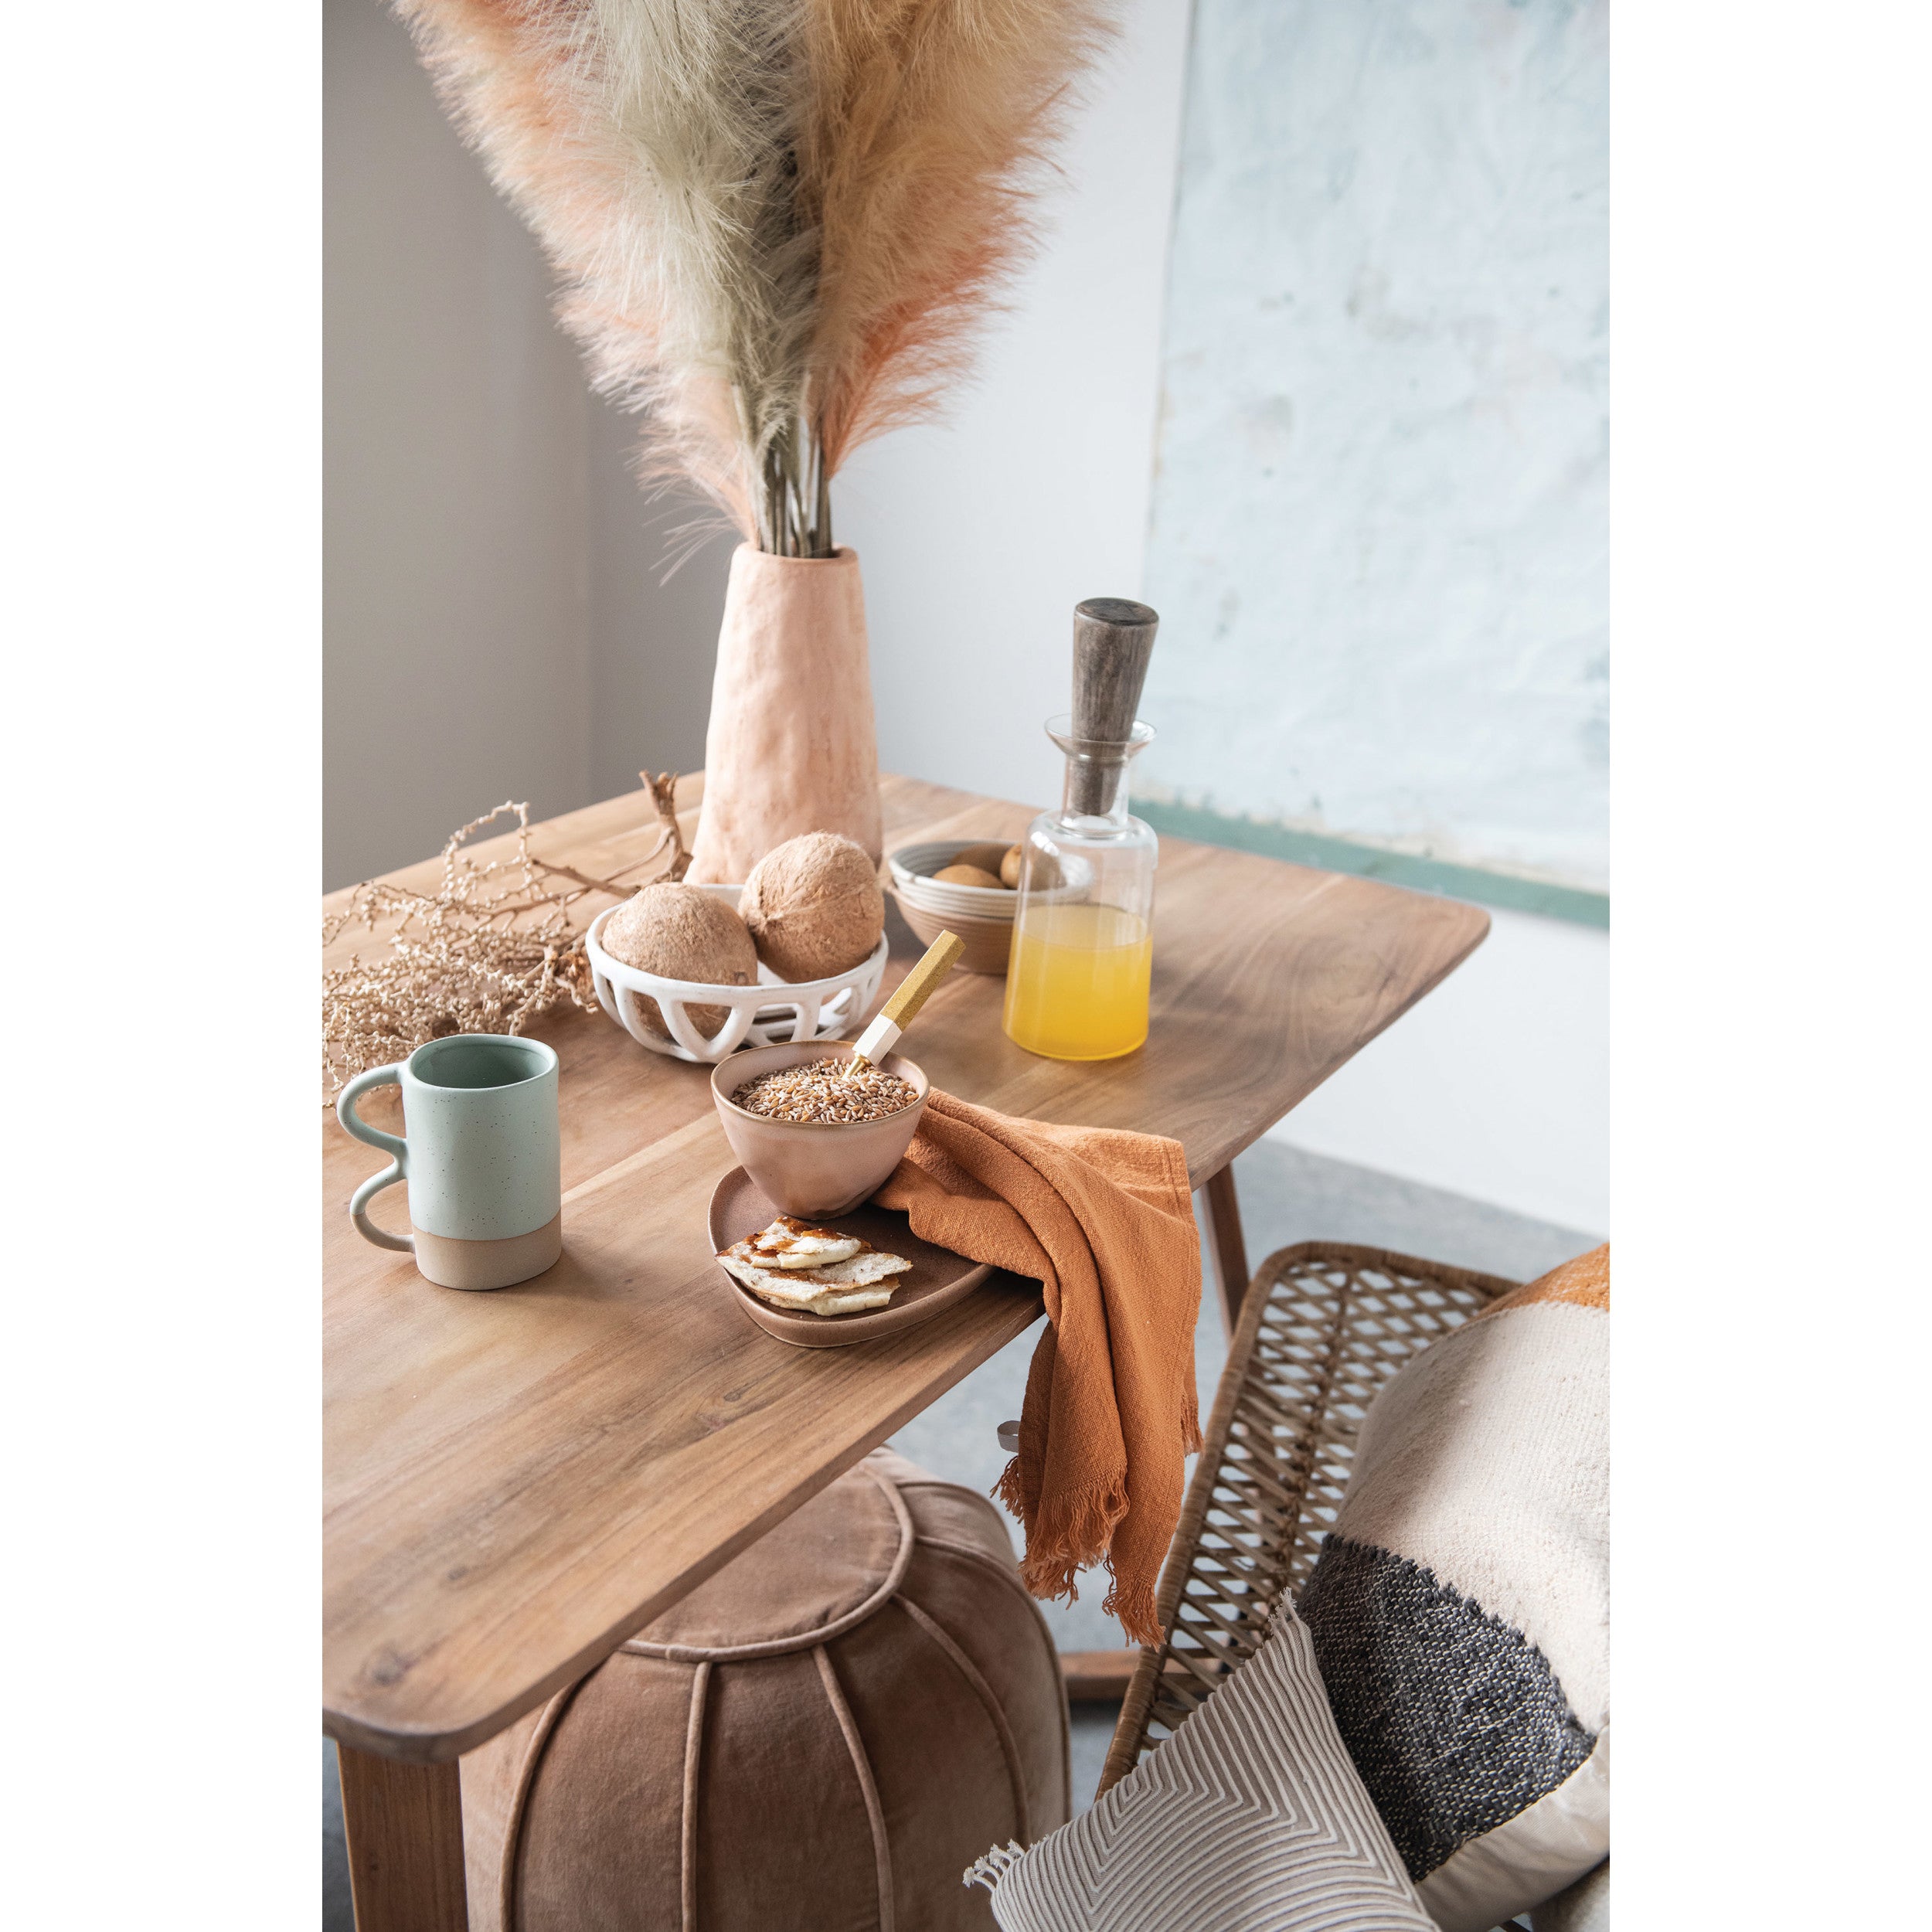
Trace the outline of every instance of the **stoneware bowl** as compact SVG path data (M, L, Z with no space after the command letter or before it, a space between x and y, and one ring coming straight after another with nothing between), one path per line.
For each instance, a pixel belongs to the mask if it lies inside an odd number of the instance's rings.
M1013 890L958 885L936 880L930 875L948 865L970 846L992 842L957 838L907 845L888 855L892 893L909 927L928 945L945 929L961 937L967 948L959 963L965 971L1002 976L1007 970L1013 919L1019 895Z
M894 894L906 925L923 944L930 947L943 931L951 931L962 940L965 949L957 963L963 970L988 975L1005 975L1008 968L1013 927L1011 919L998 920L931 913L904 895Z
M808 1217L843 1214L869 1197L889 1176L906 1151L923 1115L930 1087L926 1076L916 1064L899 1055L888 1055L881 1066L913 1087L918 1098L902 1111L876 1121L842 1124L795 1124L753 1114L737 1106L730 1097L740 1087L762 1074L810 1061L849 1057L849 1043L821 1041L778 1044L740 1052L713 1068L711 1083L715 1106L734 1154L765 1196L785 1213Z

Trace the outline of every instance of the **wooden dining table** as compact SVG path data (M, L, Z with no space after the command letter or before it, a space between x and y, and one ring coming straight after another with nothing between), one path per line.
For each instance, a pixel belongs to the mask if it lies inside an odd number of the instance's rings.
M566 1687L1023 1332L1043 1311L1038 1284L1000 1274L935 1318L882 1340L838 1349L790 1348L746 1317L711 1255L706 1207L733 1159L714 1114L706 1068L648 1052L603 1014L560 1010L529 1029L560 1054L565 1254L538 1280L487 1294L443 1290L354 1232L345 1203L376 1158L328 1117L324 1124L324 1728L336 1743L359 1932L447 1932L468 1926L458 1759ZM1001 979L956 971L928 1002L908 1047L937 1087L1011 1114L1164 1134L1180 1141L1206 1216L1216 1284L1230 1315L1248 1277L1230 1163L1453 969L1485 937L1488 915L1471 904L1193 842L1163 838L1158 870L1150 1036L1141 1049L1110 1061L1070 1063L1033 1056L1003 1035ZM640 790L534 827L530 850L599 879L637 866L659 837L649 794ZM898 777L881 781L886 849L928 838L1018 838L1035 808ZM922 949L893 914L883 999ZM381 937L352 928L328 949L328 964L379 948ZM373 1218L404 1233L404 1192L379 1196ZM393 1088L366 1097L366 1117L396 1128ZM430 889L440 868L434 859L391 876ZM692 780L679 793L688 825L702 792ZM482 859L508 853L507 838L477 847Z

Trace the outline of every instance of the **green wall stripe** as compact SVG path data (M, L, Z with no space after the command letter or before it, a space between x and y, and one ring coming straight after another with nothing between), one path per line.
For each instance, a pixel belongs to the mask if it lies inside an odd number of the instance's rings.
M1333 871L1377 879L1396 886L1448 896L1498 908L1558 918L1607 930L1610 923L1609 895L1449 862L1265 821L1233 817L1181 804L1136 800L1130 808L1158 832Z

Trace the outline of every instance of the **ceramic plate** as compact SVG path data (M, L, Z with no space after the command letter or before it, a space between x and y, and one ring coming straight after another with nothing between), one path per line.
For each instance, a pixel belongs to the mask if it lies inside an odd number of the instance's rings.
M992 1268L921 1240L910 1232L906 1216L866 1205L840 1216L811 1217L813 1223L861 1237L875 1247L910 1261L911 1272L893 1277L900 1284L886 1307L828 1317L782 1310L765 1301L721 1268L719 1275L749 1318L781 1341L804 1347L836 1347L879 1338L928 1320L971 1292L992 1272ZM709 1208L708 1224L714 1253L721 1251L767 1226L779 1213L741 1167L735 1167L719 1182Z

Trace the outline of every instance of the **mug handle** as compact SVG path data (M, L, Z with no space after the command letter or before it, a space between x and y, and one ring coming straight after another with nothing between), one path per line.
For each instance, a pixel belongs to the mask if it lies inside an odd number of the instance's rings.
M354 1104L362 1094L379 1085L400 1084L400 1063L369 1070L355 1077L345 1085L338 1098L337 1110L339 1122L352 1136L393 1155L391 1165L365 1182L355 1191L349 1204L350 1216L358 1231L369 1241L381 1248L413 1253L413 1240L393 1235L372 1224L366 1213L369 1203L377 1193L407 1177L407 1141L369 1126L357 1114Z

